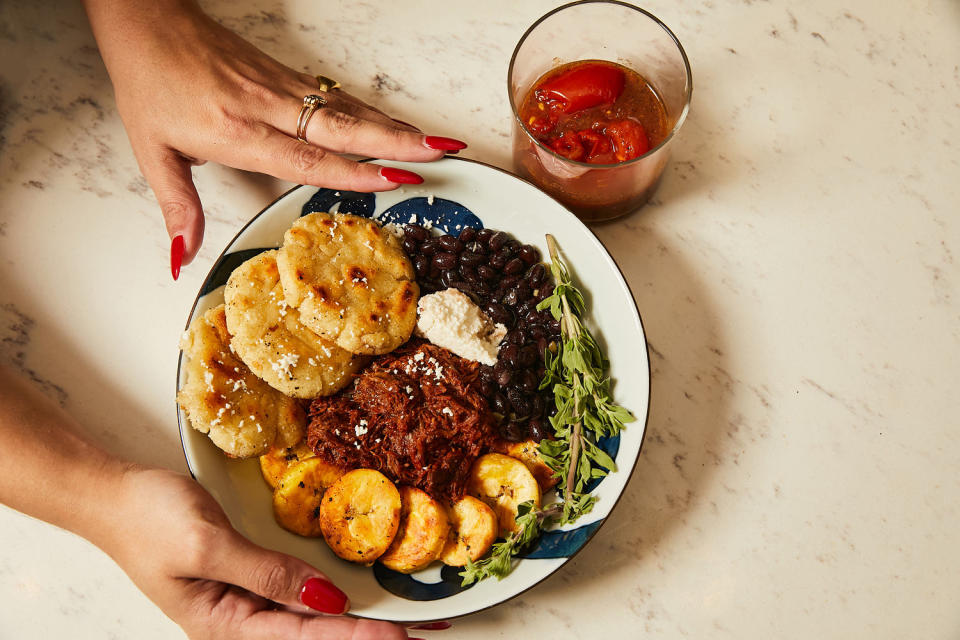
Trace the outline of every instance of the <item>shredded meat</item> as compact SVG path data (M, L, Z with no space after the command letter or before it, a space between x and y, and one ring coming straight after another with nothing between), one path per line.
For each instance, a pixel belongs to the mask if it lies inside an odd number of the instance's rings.
M490 448L495 438L495 425L480 387L478 364L461 358L446 350L419 340L413 340L401 348L376 360L356 378L352 385L337 395L315 399L311 404L308 443L320 457L330 463L348 468L370 468L379 470L396 483L420 488L434 497L452 502L463 495L471 465L479 455Z

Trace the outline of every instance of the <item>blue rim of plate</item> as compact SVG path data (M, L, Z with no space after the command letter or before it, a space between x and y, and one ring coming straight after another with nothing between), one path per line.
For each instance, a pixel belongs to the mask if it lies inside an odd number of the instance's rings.
M649 421L652 386L652 372L650 362L650 352L642 317L633 292L622 270L593 231L571 212L577 223L601 246L620 276L629 293L644 339L647 367L647 399L640 444L627 480L611 505L606 516L592 523L565 533L582 532L576 548L569 556L559 556L566 559L551 571L518 592L498 602L483 606L472 611L430 620L390 621L398 624L427 622L454 619L481 612L516 598L542 583L575 558L589 543L610 517L627 491L643 452ZM189 312L184 331L188 329L200 300L209 293L208 289L211 282L215 277L230 249L250 225L277 203L301 188L316 188L309 185L296 185L279 196L265 206L241 227L214 262L204 280ZM547 195L559 206L568 211L561 203L531 182L503 169L478 160L446 155L443 160L452 160L481 166L499 172ZM187 455L184 440L184 427L178 405L174 401L174 408L177 415L178 433L187 468L192 478L197 481L197 476ZM178 356L174 397L179 390L179 384L183 363L182 350ZM372 162L374 158L365 158L359 162ZM522 552L518 557L532 557ZM378 620L364 615L362 619ZM346 612L346 617L358 617Z

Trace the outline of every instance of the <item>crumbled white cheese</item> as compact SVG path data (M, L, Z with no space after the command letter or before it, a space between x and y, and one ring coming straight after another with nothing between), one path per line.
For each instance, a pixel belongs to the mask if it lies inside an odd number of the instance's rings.
M299 354L291 353L288 352L281 355L278 360L271 361L271 367L278 376L286 376L292 379L290 368L296 365L299 359Z
M388 232L392 235L401 241L405 238L405 234L401 226L395 223L387 223L382 226L382 229Z
M421 297L418 303L418 320L415 333L436 345L447 349L464 358L493 366L496 362L500 343L507 331L503 325L494 323L464 294L454 287ZM437 362L434 374L438 381L442 375L442 368ZM418 353L413 358L422 360L422 353Z
M442 413L451 417L454 415L452 410L448 407L444 407L441 412Z

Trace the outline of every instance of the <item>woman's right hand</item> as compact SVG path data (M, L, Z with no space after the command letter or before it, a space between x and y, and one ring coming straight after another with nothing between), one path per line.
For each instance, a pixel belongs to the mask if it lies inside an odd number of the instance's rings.
M350 160L338 154L349 153L402 161L430 162L467 145L454 139L425 135L340 90L319 91L317 78L283 65L204 14L194 0L84 0L99 48L114 86L117 106L142 172L156 195L171 241L171 264L176 279L181 264L188 264L200 249L205 221L199 197L192 180L191 166L208 161L304 184L356 191L393 190L403 183L420 183L423 179L413 172ZM298 117L307 94L318 94L328 103L313 114L306 131L307 145L297 140Z
M391 623L336 616L349 609L349 599L320 572L301 560L257 546L240 535L231 525L217 502L195 481L173 471L135 467L124 470L110 513L95 541L119 564L142 591L195 640L263 640L281 638L288 640L407 640L405 628Z

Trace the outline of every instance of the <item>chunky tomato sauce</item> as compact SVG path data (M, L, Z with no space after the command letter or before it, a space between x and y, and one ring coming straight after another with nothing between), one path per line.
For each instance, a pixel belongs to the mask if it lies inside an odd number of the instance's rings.
M525 97L519 109L519 116L525 127L537 140L563 157L590 164L615 164L637 158L660 143L667 136L667 118L663 104L650 84L635 71L611 62L588 60L570 63L552 70L538 79Z
M442 348L414 339L393 352L378 358L357 377L352 385L337 395L315 399L311 404L308 443L318 456L332 464L346 468L370 468L379 470L396 483L420 488L434 497L454 501L463 494L472 464L477 457L490 449L495 439L495 424L480 385L479 364L459 357Z

